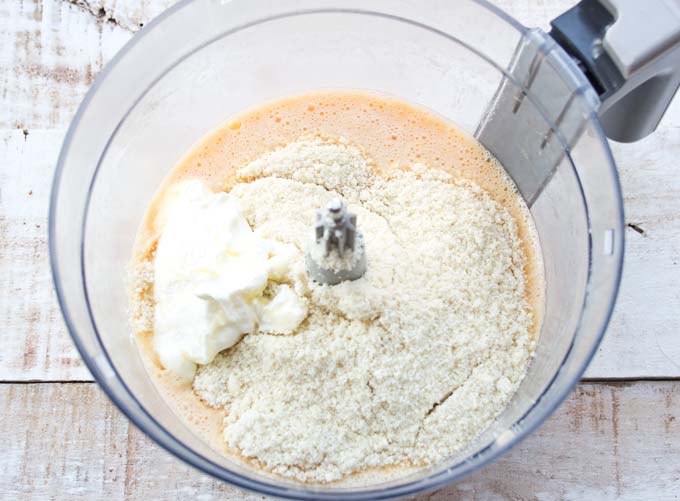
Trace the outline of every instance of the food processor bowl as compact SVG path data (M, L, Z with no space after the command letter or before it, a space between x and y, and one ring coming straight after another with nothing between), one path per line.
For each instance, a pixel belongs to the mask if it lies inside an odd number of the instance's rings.
M484 1L310 0L184 0L144 27L103 70L85 98L68 130L55 174L49 218L50 257L58 297L70 334L94 378L120 410L141 430L174 455L202 471L239 487L282 498L329 499L376 499L402 496L440 487L489 463L529 434L551 414L579 380L598 345L611 314L621 275L624 240L622 199L616 169L597 115L601 100L572 58L541 30L529 30ZM303 485L261 473L222 455L196 436L172 411L147 374L128 325L125 279L135 234L153 194L171 168L194 143L229 117L247 108L287 95L328 89L359 90L389 95L425 107L476 136L505 166L529 205L541 245L545 276L545 311L535 356L517 393L497 421L469 446L443 462L390 481L361 486Z

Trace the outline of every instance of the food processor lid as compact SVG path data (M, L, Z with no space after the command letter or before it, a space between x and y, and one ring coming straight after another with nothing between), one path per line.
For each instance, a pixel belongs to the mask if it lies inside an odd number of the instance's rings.
M655 129L680 85L680 0L653 0L642 5L634 0L584 0L553 21L550 35L538 29L528 30L517 46L507 71L478 126L475 136L502 162L530 207L534 203L564 157L577 142L587 122L594 116L599 117L608 138L626 142L641 139ZM533 105L524 105L528 98Z
M597 91L602 102L599 112L603 128L610 139L623 142L632 142L643 138L655 130L680 85L680 0L583 0L575 6L552 21L551 35L578 64Z

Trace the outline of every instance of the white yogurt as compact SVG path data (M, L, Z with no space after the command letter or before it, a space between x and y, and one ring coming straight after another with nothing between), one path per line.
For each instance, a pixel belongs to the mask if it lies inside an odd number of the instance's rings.
M213 193L200 181L186 181L175 186L164 207L164 227L156 249L154 289L155 308L153 345L164 367L188 379L193 378L197 364L207 364L221 351L236 344L243 335L257 331L275 334L290 334L307 316L306 302L289 287L282 284L269 288L275 292L267 297L264 293L268 284L291 280L293 264L300 253L295 246L264 238L252 231L239 208L237 199L225 193Z

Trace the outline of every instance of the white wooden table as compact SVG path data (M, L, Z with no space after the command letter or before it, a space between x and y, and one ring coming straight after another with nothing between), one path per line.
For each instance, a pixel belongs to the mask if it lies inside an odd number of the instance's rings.
M33 498L161 498L249 499L255 497L209 479L174 459L135 429L105 398L82 363L67 334L53 292L47 259L46 220L51 179L63 134L77 106L98 71L144 23L167 7L173 0L0 0L0 77L2 92L0 111L0 353L0 497L4 499ZM612 145L621 173L627 213L627 250L624 277L617 308L605 339L582 384L543 427L498 462L458 484L429 496L439 499L505 498L546 500L570 498L607 499L677 499L680 494L680 206L680 98L673 103L658 132L635 145ZM547 21L573 4L574 0L497 0L498 4L527 25L545 26Z

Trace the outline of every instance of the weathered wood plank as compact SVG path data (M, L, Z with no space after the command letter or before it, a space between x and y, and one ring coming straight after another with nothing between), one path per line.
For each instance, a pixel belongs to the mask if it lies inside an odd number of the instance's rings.
M63 129L39 130L46 127L65 127L91 80L88 74L94 75L139 24L168 4L168 0L90 2L54 0L39 0L35 3L0 0L0 39L7 50L0 51L0 79L3 83L3 103L9 104L0 108L0 190L0 324L7 335L0 356L0 380L82 380L90 378L66 334L52 291L47 263L46 234L47 197ZM624 279L615 315L598 355L586 374L590 378L680 377L680 342L676 341L680 326L680 178L675 164L680 150L680 99L675 99L658 133L634 145L613 145L621 173L627 209L627 221L645 233L629 228ZM542 25L574 2L570 0L502 0L498 4L527 25ZM45 68L68 68L67 74L78 78L63 81ZM36 63L42 70L17 74L16 66L28 67ZM25 44L14 43L22 36Z
M627 232L627 251L623 282L615 315L597 356L586 374L590 378L680 377L680 343L677 339L680 323L680 179L676 174L676 159L680 154L680 128L665 126L654 135L635 145L614 145L624 186L628 221L645 234L629 228ZM52 290L47 259L46 236L46 219L50 181L62 136L60 131L29 131L27 135L17 129L0 134L0 155L7 160L0 168L1 191L0 208L2 239L0 254L0 316L3 320L3 330L10 333L0 354L0 380L81 380L90 378L67 336Z
M0 75L3 105L0 109L0 128L15 128L24 129L65 127L97 73L113 56L141 25L173 3L169 0L25 0L1 0L0 5Z
M623 278L615 311L604 340L586 374L587 377L617 377L626 373L643 376L680 376L680 249L680 177L677 173L680 154L680 127L665 125L646 139L634 144L612 144L621 178L626 215L626 249Z
M0 169L0 321L4 344L0 350L0 380L16 380L49 379L53 380L90 379L89 373L82 363L66 332L53 290L47 250L47 215L52 174L63 134L59 131L44 131L34 130L25 134L19 129L0 134L0 156L3 160Z
M96 75L131 36L149 20L174 3L174 0L1 0L0 6L0 77L4 107L0 108L0 128L15 128L24 129L65 127ZM551 0L540 2L529 0L497 0L498 5L527 25L546 26L547 21L572 4L574 0Z
M199 493L210 493L233 499L248 499L235 489L224 486L180 463L145 437L124 418L93 383L73 384L0 384L0 408L4 425L0 433L0 441L3 445L3 459L0 463L0 489L5 499L175 499L183 496L200 498Z
M173 4L175 0L1 0L0 8L0 77L4 107L0 108L0 128L63 128L67 125L82 97L98 72L134 33L149 20ZM527 26L538 26L548 29L548 21L574 4L575 0L497 0L493 2ZM674 118L666 123L676 125L680 123L680 101L667 113Z
M549 30L549 22L557 16L576 4L578 0L493 0L490 2L495 5L526 26L531 27L539 27L545 30Z
M431 499L673 499L680 491L680 419L680 382L650 382L631 384L586 384L579 386L555 415L533 435L494 464L458 484L431 495ZM257 499L203 475L174 459L130 425L94 384L0 384L0 409L3 426L0 433L4 451L0 467L0 488L7 499L23 498L118 499L166 499L197 496L203 499Z

